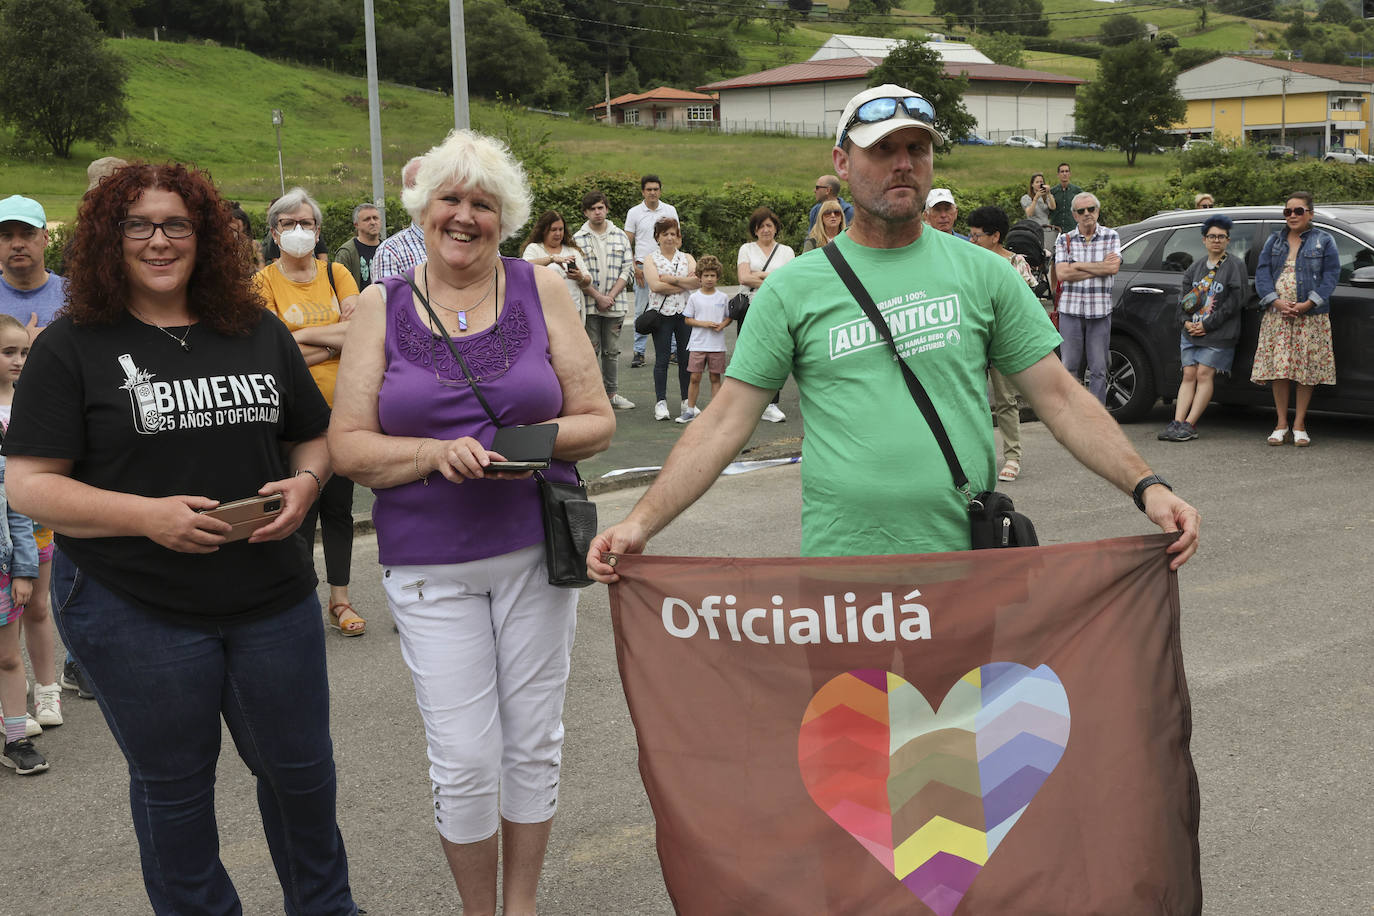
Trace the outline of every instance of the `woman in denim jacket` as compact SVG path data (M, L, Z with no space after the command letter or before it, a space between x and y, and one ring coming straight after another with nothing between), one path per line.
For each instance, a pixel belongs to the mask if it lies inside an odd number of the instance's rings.
M26 735L26 675L20 649L19 620L39 572L39 558L32 519L9 509L4 484L5 460L0 456L0 704L4 709L4 747L0 762L24 776L48 770L48 763Z
M1276 427L1267 440L1274 447L1290 439L1300 448L1311 444L1305 428L1305 417L1316 384L1336 384L1329 314L1330 298L1338 282L1340 267L1337 245L1331 234L1313 226L1313 197L1308 191L1290 194L1284 209L1286 230L1277 230L1266 242L1259 257L1255 280L1261 304L1268 307L1263 317L1252 372L1252 381L1261 384L1271 382L1277 417ZM1287 415L1291 379L1297 386L1295 413L1290 434Z

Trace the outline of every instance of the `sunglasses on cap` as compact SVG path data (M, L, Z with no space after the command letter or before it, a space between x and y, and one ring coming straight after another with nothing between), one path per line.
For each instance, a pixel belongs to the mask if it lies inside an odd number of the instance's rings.
M1095 205L1091 205L1083 208L1077 208L1073 211L1079 215L1096 212L1099 208Z
M1284 208L1282 212L1285 217L1294 216L1302 216L1309 212L1306 207L1301 206L1290 208Z
M889 97L873 99L859 106L845 125L840 137L841 144L855 125L875 123L890 119L896 114L899 105L913 119L930 124L934 124L935 116L933 107L929 101L918 94L901 98Z

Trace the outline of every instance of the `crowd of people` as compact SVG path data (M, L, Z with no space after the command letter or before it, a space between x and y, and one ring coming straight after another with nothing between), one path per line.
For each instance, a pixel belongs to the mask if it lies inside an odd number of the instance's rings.
M232 911L238 898L220 860L212 792L222 721L257 780L262 822L288 912L356 914L336 805L323 622L352 637L368 631L350 596L353 484L372 488L383 586L425 727L436 829L466 912L515 914L532 913L558 794L564 705L579 592L549 584L539 485L578 482L577 463L610 447L617 412L636 408L618 389L624 320L657 312L652 334L634 334L630 369L644 366L653 339L654 420L668 420L669 367L676 366L681 436L657 481L626 519L598 536L586 561L593 578L615 582L614 556L635 552L706 488L762 421L783 422L777 392L795 377L804 414L803 553L813 556L967 550L966 495L939 474L911 476L910 467L945 468L946 458L914 409L888 351L838 348L829 334L859 311L835 264L848 263L876 302L956 297L958 335L900 354L926 379L974 493L1021 476L1020 399L1024 397L1077 459L1126 493L1162 530L1183 532L1168 548L1175 569L1196 551L1198 516L1133 450L1106 411L1106 353L1120 238L1061 163L1056 186L1032 175L1019 217L1035 221L1047 270L1007 244L1014 228L1001 207L975 208L960 236L953 192L933 185L933 147L944 141L922 96L890 84L851 98L836 131L832 174L819 177L802 257L781 240L782 220L767 206L752 212L736 261L742 295L730 299L719 254L684 251L681 220L653 174L618 228L602 191L587 192L578 229L552 208L535 218L517 259L498 249L530 222L534 201L523 167L500 141L461 129L402 169L403 200L411 223L384 240L376 205L353 209L355 236L331 252L321 239L321 207L302 187L272 202L260 245L248 217L195 168L104 160L94 165L59 278L43 266L47 220L38 202L16 195L0 202L0 683L5 765L27 776L49 768L32 737L60 723L63 686L96 700L129 766L133 818L148 896L156 913ZM1278 422L1269 443L1309 444L1304 419L1314 385L1334 382L1327 308L1338 264L1330 236L1312 227L1312 197L1297 192L1285 206L1286 228L1266 241L1256 281L1266 311L1253 378L1272 385ZM1227 255L1231 220L1216 214L1202 226L1205 254L1185 274L1177 305L1183 369L1175 416L1160 439L1191 440L1218 373L1230 371L1245 285L1244 265ZM556 427L547 468L538 473L493 470L499 429L542 424ZM329 600L319 603L312 546L320 524ZM34 672L33 717L20 647L20 622ZM855 491L853 478L909 483ZM54 627L69 652L58 677ZM989 412L1004 443L997 459ZM1298 415L1286 421L1293 384Z

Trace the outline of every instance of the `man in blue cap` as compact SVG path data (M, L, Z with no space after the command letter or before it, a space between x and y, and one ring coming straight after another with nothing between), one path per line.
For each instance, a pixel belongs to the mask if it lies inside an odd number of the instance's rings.
M65 280L45 269L44 254L49 241L44 209L37 201L18 195L13 195L0 201L0 289L0 311L12 316L27 326L31 340L50 322L65 300Z

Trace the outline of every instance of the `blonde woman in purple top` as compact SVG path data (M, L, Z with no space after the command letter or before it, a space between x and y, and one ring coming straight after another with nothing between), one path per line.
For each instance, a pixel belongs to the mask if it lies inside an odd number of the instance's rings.
M450 349L451 342L502 426L557 423L550 480L576 480L574 462L607 449L616 425L595 357L563 280L522 260L501 258L497 246L528 220L531 197L523 168L497 140L461 129L425 155L403 202L423 233L428 261L365 290L353 318L341 367L329 440L335 467L377 492L374 513L384 585L425 724L436 825L467 916L496 913L499 836L505 914L534 914L537 885L556 804L563 733L561 715L568 674L578 592L548 585L537 484L528 474L490 473L485 466L503 457L490 449L496 428Z

